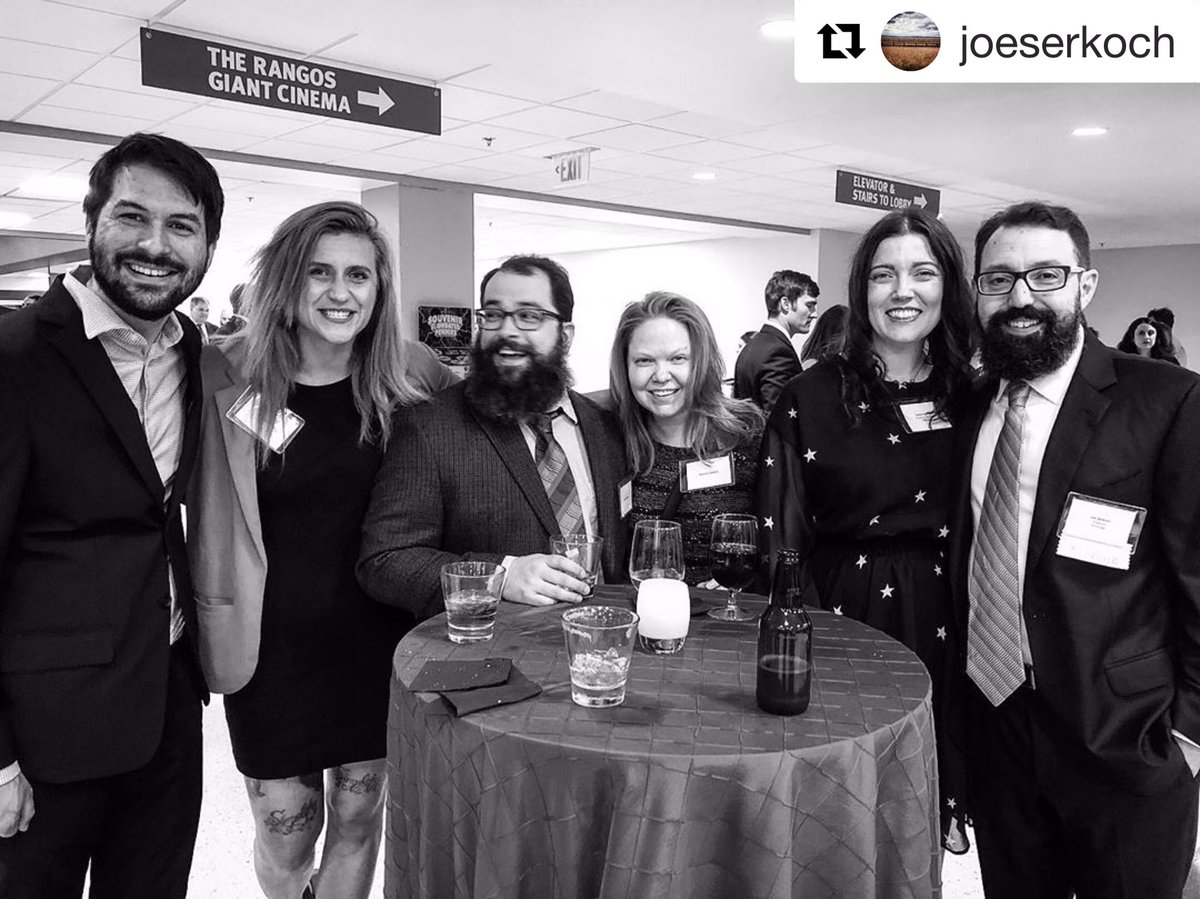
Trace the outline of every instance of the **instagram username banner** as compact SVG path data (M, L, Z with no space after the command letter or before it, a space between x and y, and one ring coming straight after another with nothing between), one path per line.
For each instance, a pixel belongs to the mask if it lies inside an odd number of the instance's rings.
M1108 4L1038 0L1002 0L992 3L957 0L849 0L842 2L795 0L795 80L804 83L969 83L1200 82L1200 0L1141 0Z

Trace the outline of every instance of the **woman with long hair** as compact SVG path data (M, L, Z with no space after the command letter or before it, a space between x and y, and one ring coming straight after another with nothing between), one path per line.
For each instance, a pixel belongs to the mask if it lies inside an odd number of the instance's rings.
M380 843L385 778L386 726L391 652L412 621L398 610L372 602L355 580L360 529L395 409L452 380L432 356L402 342L389 248L373 216L357 203L331 202L305 208L286 219L259 253L244 297L247 326L221 345L204 348L201 454L187 500L202 663L211 690L227 694L225 706L237 768L244 775L255 825L254 862L260 885L270 899L304 896L367 897ZM328 827L318 876L313 876L315 843L327 818Z
M834 305L821 312L807 339L803 343L800 356L802 366L805 370L821 360L840 354L845 341L846 323L849 311L846 305Z
M725 367L708 316L692 301L675 293L653 292L626 307L618 323L610 358L610 389L626 443L627 456L634 472L632 522L666 517L681 523L684 545L685 579L692 584L706 583L712 577L708 555L712 518L719 513L752 513L758 446L763 423L762 413L751 402L726 398L721 389ZM725 485L684 493L680 488L680 466L698 460L708 460L730 455L734 481Z
M883 216L863 237L852 260L844 347L840 354L820 362L791 381L781 394L764 433L758 507L772 561L779 549L797 549L805 559L821 607L865 622L895 637L917 653L931 674L939 733L939 763L944 833L965 814L965 778L956 718L948 713L956 657L954 625L944 554L947 545L952 428L971 381L973 301L959 245L942 222L912 207Z
M1116 349L1122 352L1180 364L1174 351L1172 335L1168 325L1147 316L1139 316L1131 322Z

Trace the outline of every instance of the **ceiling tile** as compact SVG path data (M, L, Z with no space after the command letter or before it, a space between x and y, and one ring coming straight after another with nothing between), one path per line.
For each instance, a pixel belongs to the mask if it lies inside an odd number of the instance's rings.
M408 174L430 166L430 162L426 160L408 159L392 154L373 152L355 154L338 160L338 165L348 167L380 172L390 174Z
M44 125L52 127L65 128L108 135L123 135L152 128L155 120L95 111L75 110L41 104L19 118L22 123Z
M700 142L662 149L654 152L656 156L705 165L713 165L761 155L761 151L757 149L742 147L716 140L707 140Z
M108 56L101 59L73 80L75 83L120 90L135 90L142 86L140 61L121 58L117 56ZM172 96L183 96L177 93ZM200 102L199 98L194 102Z
M727 161L724 166L730 169L756 175L766 176L784 174L819 167L823 164L810 160L806 160L783 153L773 153L773 154L751 158Z
M840 145L826 145L809 148L795 154L799 157L820 163L833 164L844 167L869 158L875 155L868 151Z
M410 138L410 133L393 129L378 127L372 127L356 129L329 122L322 122L289 133L287 138L301 142L368 152L404 143Z
M470 165L509 175L525 175L551 171L554 165L548 160L537 157L522 155L515 153L492 153L472 160Z
M474 90L452 84L441 86L442 115L470 122L478 122L514 112L535 105L534 101L525 100L482 91Z
M477 158L486 154L486 149L478 147L473 149L446 142L442 139L429 138L408 142L397 148L395 155L403 159L422 160L432 164L454 164Z
M459 76L447 79L446 84L487 90L497 93L538 103L552 103L586 93L590 90L586 84L574 83L563 77L547 77L541 72L531 72L527 63L523 62L519 64L503 63L488 64Z
M605 91L594 91L586 94L559 101L556 105L635 123L645 122L680 112L678 108Z
M745 124L694 112L681 112L654 120L654 126L706 138L724 138L740 134L748 129Z
M546 142L546 136L509 129L489 122L485 123L471 124L444 131L438 140L444 143L466 148L478 150L480 155L484 155L490 150L501 152L508 152ZM491 138L490 144L486 139Z
M498 117L493 122L504 127L559 138L572 138L581 134L614 127L622 124L619 120L552 106L540 106L534 108Z
M155 130L182 141L194 147L230 151L240 151L261 140L258 136L182 124L177 121L169 121Z
M826 142L798 133L793 126L774 126L770 128L745 133L729 138L732 142L771 151L782 152L800 151L825 144Z
M45 101L57 107L82 110L102 110L116 114L157 121L174 117L195 108L200 99L174 99L185 95L156 92L152 89L137 88L131 91L121 91L87 85L73 83L64 86Z
M655 175L679 169L681 164L675 160L662 158L657 156L632 155L610 156L602 161L593 158L593 169L600 168L611 171L634 175Z
M21 41L0 37L0 73L21 75L60 80L70 79L102 58L93 53Z
M437 180L459 182L469 184L493 184L511 176L507 174L462 164L448 164L420 170L418 176L422 178L431 178Z
M245 152L260 156L274 157L284 161L289 159L320 163L330 163L346 154L344 149L302 143L285 139L270 139L245 147Z
M305 124L290 117L276 116L250 106L242 106L230 109L209 103L178 115L170 123L237 132L262 138L279 137L300 130Z
M5 75L3 79L3 90L0 90L0 119L13 119L29 105L50 93L58 83L52 80L15 75Z
M15 39L105 54L127 39L131 31L136 31L138 23L134 20L117 15L108 15L63 4L50 3L43 0L4 0L4 12L3 25L5 37Z
M621 127L593 132L579 136L579 140L588 142L604 148L625 150L631 152L646 152L693 142L688 136L640 124L631 124Z

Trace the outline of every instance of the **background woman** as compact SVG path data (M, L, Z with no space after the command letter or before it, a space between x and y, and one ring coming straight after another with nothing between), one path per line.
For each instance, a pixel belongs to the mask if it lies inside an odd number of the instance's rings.
M955 659L953 620L945 566L952 429L955 412L968 387L973 303L959 247L950 232L936 219L912 208L886 215L867 232L854 255L849 282L849 308L844 351L796 377L780 394L763 438L759 514L773 523L763 531L772 555L780 548L798 549L807 559L822 608L862 620L900 640L919 655L933 679L935 715L946 709L948 676ZM948 739L950 719L939 718L939 751L943 824L965 811L965 794L959 745Z
M1117 347L1120 351L1149 358L1160 359L1180 364L1174 352L1172 337L1169 327L1147 316L1140 316L1131 322Z
M220 346L206 347L202 361L204 384L201 457L187 503L200 629L202 661L211 689L223 693L237 767L244 774L256 828L254 859L260 885L270 899L294 899L298 896L367 897L380 841L390 660L395 644L411 623L397 610L372 602L360 589L354 576L361 524L396 406L451 381L432 356L402 345L389 251L372 215L354 203L309 206L285 220L259 254L246 295L247 327ZM329 824L319 875L310 886L315 844L327 814Z
M821 312L802 347L800 356L802 368L806 369L820 361L840 353L844 344L846 323L849 311L846 305L834 305Z
M719 513L752 513L758 446L764 419L753 403L727 398L720 389L725 368L710 324L702 310L692 301L674 293L654 292L626 307L618 323L610 360L610 389L625 437L628 457L635 473L630 526L638 520L667 517L682 524L686 581L694 585L711 579L708 555L712 518ZM678 490L681 463L710 458L731 454L735 481L730 485L683 493Z

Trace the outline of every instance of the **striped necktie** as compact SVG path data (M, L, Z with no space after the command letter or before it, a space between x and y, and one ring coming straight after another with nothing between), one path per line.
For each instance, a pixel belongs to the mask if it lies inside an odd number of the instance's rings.
M574 479L563 448L553 436L552 419L565 413L560 407L547 414L539 414L531 417L530 423L535 433L535 461L547 495L562 534L568 536L584 533L582 509Z
M969 585L968 674L991 703L997 707L1025 681L1025 674L1021 646L1021 614L1019 590L1018 539L1019 479L1026 405L1031 387L1026 382L1012 381L1007 386L1008 406L987 479Z

